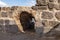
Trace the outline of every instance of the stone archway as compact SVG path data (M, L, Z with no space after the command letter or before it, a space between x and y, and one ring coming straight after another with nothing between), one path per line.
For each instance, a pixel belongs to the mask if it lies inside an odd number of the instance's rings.
M25 12L27 11L22 11L20 15L20 21L22 26L24 30L25 31L29 31L34 30L34 22L32 22L32 18L34 18L31 13Z

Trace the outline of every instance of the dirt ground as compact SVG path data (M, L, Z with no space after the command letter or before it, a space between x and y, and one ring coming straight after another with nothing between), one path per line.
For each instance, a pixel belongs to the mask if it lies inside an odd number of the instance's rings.
M56 37L50 37L52 36L48 37L44 36L40 37L41 36L33 32L20 33L12 33L0 32L0 40L60 40L55 38Z

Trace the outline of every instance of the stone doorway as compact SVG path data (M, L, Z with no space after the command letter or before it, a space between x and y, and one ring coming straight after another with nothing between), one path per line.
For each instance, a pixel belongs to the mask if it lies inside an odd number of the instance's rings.
M21 12L20 16L20 20L21 24L23 27L24 31L34 31L34 22L32 22L32 18L33 20L34 18L31 13L29 13L25 11Z

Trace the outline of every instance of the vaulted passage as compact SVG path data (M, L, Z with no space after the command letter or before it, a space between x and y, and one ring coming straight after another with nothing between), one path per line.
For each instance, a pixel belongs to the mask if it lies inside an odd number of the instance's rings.
M25 11L24 11L22 12L21 12L20 16L20 20L21 24L23 27L24 31L33 31L34 29L34 22L32 22L32 18L33 20L34 18L31 13L29 13Z

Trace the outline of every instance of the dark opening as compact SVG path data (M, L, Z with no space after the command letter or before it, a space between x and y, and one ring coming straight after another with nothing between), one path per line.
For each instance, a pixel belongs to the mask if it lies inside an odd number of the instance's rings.
M34 22L32 22L32 18L34 18L31 13L29 13L25 11L23 11L20 15L20 20L21 24L23 27L24 31L34 31Z

